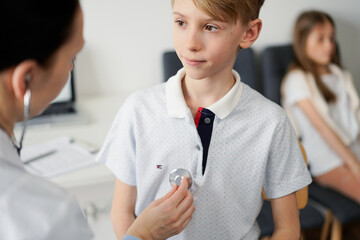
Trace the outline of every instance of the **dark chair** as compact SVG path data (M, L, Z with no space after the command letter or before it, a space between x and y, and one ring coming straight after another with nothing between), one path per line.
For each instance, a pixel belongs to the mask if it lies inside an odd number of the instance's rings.
M295 56L291 45L282 45L284 46L269 47L265 48L261 56L261 63L263 78L262 82L263 86L264 96L276 103L280 105L280 88L281 82L284 76L285 75L290 64L293 60Z
M315 183L312 183L309 187L309 196L314 200L326 208L331 210L330 215L332 219L331 240L340 240L342 237L342 233L343 225L349 223L356 222L360 220L360 204L355 202L341 194L330 189L322 187Z
M248 49L243 49L239 51L238 55L233 68L235 70L240 74L241 80L252 88L261 93L262 93L261 84L258 77L256 69L255 59L255 55L253 49L247 48ZM166 81L172 76L176 74L178 70L182 68L183 66L177 55L175 51L168 51L163 54L163 69L164 81Z
M318 203L331 211L327 213L327 219L333 215L332 220L332 228L331 239L336 240L334 239L340 240L341 236L342 224L360 220L360 205L339 193L332 190L323 188L315 183L312 183L309 187L309 199ZM264 50L261 56L262 74L262 79L264 94L267 98L280 105L280 88L281 82L286 73L289 66L295 57L291 44L269 47Z
M183 66L175 51L168 51L164 52L162 57L163 65L163 74L164 78L163 80L165 83L168 79L176 74L178 70L182 68Z
M314 208L311 204L307 204L306 207L299 212L300 221L302 230L310 229L316 227L321 227L324 223L324 219L322 214ZM259 215L257 219L258 224L261 230L260 239L272 235L274 230L274 225L271 204L269 201L264 201L263 206ZM322 239L326 239L327 234L324 230L322 234L326 234Z

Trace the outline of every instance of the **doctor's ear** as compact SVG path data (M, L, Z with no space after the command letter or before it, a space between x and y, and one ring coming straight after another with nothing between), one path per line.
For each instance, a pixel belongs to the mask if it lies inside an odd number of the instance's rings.
M261 31L262 26L262 22L260 19L256 19L248 23L246 32L245 32L242 40L240 43L240 47L243 48L247 48L251 46L259 36Z
M29 88L30 84L38 66L37 62L33 60L25 60L19 64L14 67L14 69L11 81L12 81L12 85L15 96L17 99L22 100L24 97L26 90Z

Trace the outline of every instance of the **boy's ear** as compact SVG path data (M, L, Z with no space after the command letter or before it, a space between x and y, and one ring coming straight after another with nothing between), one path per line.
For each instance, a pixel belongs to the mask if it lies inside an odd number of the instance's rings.
M247 48L251 46L255 41L258 37L260 33L262 26L262 21L259 19L255 19L248 24L248 27L241 42L240 43L240 47L243 48Z
M14 67L14 69L11 81L14 93L16 98L19 99L23 99L24 96L27 88L27 84L30 84L31 81L38 65L37 65L36 61L32 60L25 60L19 64ZM29 83L26 82L29 81Z

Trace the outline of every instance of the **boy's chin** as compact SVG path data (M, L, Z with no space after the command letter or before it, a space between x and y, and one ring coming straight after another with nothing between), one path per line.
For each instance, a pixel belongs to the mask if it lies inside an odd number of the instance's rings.
M205 72L201 70L189 69L185 68L186 77L187 77L193 80L201 80L207 77L208 77L208 72L209 71Z

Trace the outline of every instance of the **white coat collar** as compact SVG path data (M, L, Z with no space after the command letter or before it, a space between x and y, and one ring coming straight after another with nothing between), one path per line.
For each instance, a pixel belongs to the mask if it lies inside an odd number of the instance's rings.
M24 166L20 159L19 154L18 156L17 150L13 144L12 144L11 140L4 130L0 128L0 161L4 161L22 169L24 169Z

